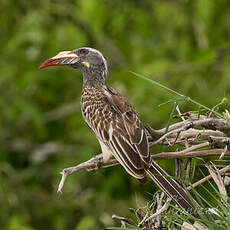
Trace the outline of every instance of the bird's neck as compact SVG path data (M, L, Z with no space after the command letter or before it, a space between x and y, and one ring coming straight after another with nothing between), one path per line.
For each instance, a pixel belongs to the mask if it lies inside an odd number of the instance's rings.
M94 87L103 86L105 83L105 77L104 77L102 72L98 72L94 71L95 72L90 72L86 71L88 72L83 72L83 87Z

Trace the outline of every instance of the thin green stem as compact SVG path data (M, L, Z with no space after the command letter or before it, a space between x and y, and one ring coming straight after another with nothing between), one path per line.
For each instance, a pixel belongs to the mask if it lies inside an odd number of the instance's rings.
M224 119L226 118L221 114L198 102L189 97L177 92L176 91L169 88L165 86L154 80L148 78L140 74L130 71L129 72L136 76L145 80L151 83L152 84L156 85L165 90L175 95L186 98L186 100L187 100L196 105L199 107L211 112L217 116Z

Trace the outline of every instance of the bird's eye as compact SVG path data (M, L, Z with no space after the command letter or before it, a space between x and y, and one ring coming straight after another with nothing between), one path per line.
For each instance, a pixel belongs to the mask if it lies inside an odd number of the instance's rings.
M86 49L80 49L79 52L80 54L85 55L89 53L90 52Z

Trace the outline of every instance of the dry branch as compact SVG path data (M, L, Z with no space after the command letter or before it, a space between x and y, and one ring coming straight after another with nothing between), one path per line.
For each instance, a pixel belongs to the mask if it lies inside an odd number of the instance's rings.
M158 130L153 130L150 126L146 126L150 142L150 146L152 146L161 143L165 145L169 145L178 144L184 146L190 145L190 146L181 151L171 152L163 152L151 155L153 160L166 159L198 158L209 156L217 156L221 157L225 156L230 156L229 146L230 144L230 138L227 136L230 135L230 127L228 122L223 119L218 118L214 117L209 117L202 115L199 116L191 113L181 114L178 108L177 109L179 116L184 120L173 124L168 127L168 133L165 134L166 128ZM62 178L59 184L58 192L62 192L63 187L67 176L82 169L89 171L94 170L101 168L110 167L119 164L114 158L105 163L102 160L102 155L100 154L93 158L76 166L64 169L61 173L62 174ZM187 169L186 175L186 183L189 179L189 169ZM193 188L199 184L203 183L203 181L193 184ZM210 179L209 175L204 181ZM198 150L202 148L207 148L204 150Z
M102 162L99 158L103 156L100 154L95 157L94 157L87 161L72 167L67 168L63 169L61 173L62 177L58 187L58 191L56 192L62 192L63 187L66 179L68 175L70 175L73 173L83 169L87 171L97 170L101 168L104 168L114 166L119 164L117 160L115 159L111 159L107 162L106 163ZM208 150L196 151L188 152L185 150L178 152L164 152L152 155L152 159L154 160L158 160L162 159L166 160L167 159L175 159L203 157L212 156L220 156L221 154L224 150L222 149L214 149L212 150ZM230 151L226 151L225 156L230 156Z
M217 159L230 156L230 126L228 122L222 119L214 117L210 117L189 113L182 114L177 106L176 109L182 121L173 124L168 127L168 132L166 133L166 128L155 130L147 125L146 128L149 140L150 147L158 144L162 144L166 146L172 146L176 144L185 148L181 151L169 152L161 152L156 154L152 154L152 160L177 159L177 169L176 176L182 178L184 167L186 171L185 176L185 184L191 183L190 179L191 169L191 158L203 158L209 156L217 156ZM152 229L162 227L161 214L168 209L171 198L169 198L163 202L163 194L160 196L156 196L156 202L147 207L146 212L143 208L133 209L129 209L135 214L139 221L138 225L131 219L124 217L113 215L113 218L119 220L123 228L126 228L127 223L135 226L139 226L145 229ZM114 158L105 163L102 158L102 154L100 154L87 161L73 167L67 168L61 172L62 176L58 189L58 192L62 192L65 181L68 175L83 169L87 171L97 170L101 168L109 167L120 164ZM225 174L230 171L230 165L224 167L218 170L218 165L214 169L209 167L210 175L207 176L186 188L189 190L193 189L211 179L214 179L218 186L224 196L227 196L225 188L230 182L229 177L225 176L222 180L221 175ZM184 165L180 159L184 158L188 158L187 164ZM57 119L52 114L48 116L47 120ZM61 110L60 114L63 115Z

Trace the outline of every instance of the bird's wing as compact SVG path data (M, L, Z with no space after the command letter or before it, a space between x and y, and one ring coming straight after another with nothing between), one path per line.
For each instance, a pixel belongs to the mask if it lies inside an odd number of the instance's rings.
M111 106L116 110L117 114L117 120L116 124L118 129L122 129L126 134L124 136L129 145L133 146L142 159L147 163L149 163L149 159L150 155L149 150L147 137L142 123L139 118L137 113L125 97L116 92L113 88L107 86L107 90L112 94L109 98L108 96L108 102L109 100ZM116 129L116 125L114 128Z
M132 107L126 98L117 93L114 89L107 87L103 87L104 93L104 103L102 111L100 112L100 116L96 116L100 119L97 126L94 130L99 139L105 143L112 151L114 156L123 166L130 174L139 179L143 178L145 176L145 172L144 167L149 164L150 158L148 143L147 137L142 124L138 117L137 113Z

